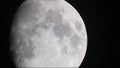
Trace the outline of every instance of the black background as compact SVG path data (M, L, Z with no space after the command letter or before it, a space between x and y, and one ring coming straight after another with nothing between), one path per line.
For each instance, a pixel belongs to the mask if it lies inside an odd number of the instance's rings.
M117 41L117 32L118 27L117 24L118 22L116 21L117 17L116 18L117 8L118 10L117 6L114 5L114 1L106 0L68 0L66 1L73 5L80 14L81 15L83 19L87 30L88 38L88 46L87 50L86 55L83 62L80 67L81 68L118 68L117 61L115 60L119 60L117 58L117 54L119 54L117 50L118 46ZM15 68L14 64L11 58L11 56L9 50L10 44L9 40L10 34L10 30L12 22L13 17L18 7L24 0L4 0L4 2L2 1L0 5L1 10L0 8L0 14L1 20L0 24L1 30L1 37L0 57L0 68Z

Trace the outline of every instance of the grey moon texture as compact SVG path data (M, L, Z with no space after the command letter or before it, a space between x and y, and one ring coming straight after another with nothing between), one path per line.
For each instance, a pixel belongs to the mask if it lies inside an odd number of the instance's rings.
M24 37L30 38L32 42L31 44L35 46L34 51L33 49L34 55L35 56L31 58L33 59L24 59L24 62L17 62L17 64L21 64L18 66L23 67L79 67L83 60L86 52L87 46L87 34L86 30L85 25L80 15L75 8L70 5L69 3L64 0L26 0L21 6L18 10L16 15L15 22L13 25L15 24L15 26L13 26L13 33L15 36L14 32L16 32L16 37L17 36L20 34L24 34L23 38ZM26 39L24 39L24 41L29 41ZM28 53L24 55L26 55L29 53L27 52ZM17 34L18 31L19 34ZM23 43L19 44L22 45L22 44Z

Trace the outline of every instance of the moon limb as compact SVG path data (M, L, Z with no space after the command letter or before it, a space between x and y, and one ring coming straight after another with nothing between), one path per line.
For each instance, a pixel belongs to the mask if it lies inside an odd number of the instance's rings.
M86 48L86 45L85 48L82 48L85 49L84 51L83 49L83 51L82 55L83 53L83 56L81 56L81 60L83 59L84 55L85 52L83 52L87 49ZM78 31L75 32L78 34ZM67 14L62 14L65 15ZM62 16L65 17L67 16ZM79 17L81 20L80 16ZM75 17L77 17L76 15ZM83 61L79 61L81 62Z
M60 9L64 9L64 10L61 10L61 14L62 14L62 16L64 19L63 19L64 21L67 20L69 23L68 23L70 27L71 27L73 32L75 32L74 34L76 34L79 35L81 33L76 30L76 28L73 27L73 24L72 25L73 21L72 22L68 21L69 19L72 19L73 20L74 18L71 17L71 18L67 18L71 16L68 16L69 14L72 13L71 11L74 11L69 8L70 11L70 13L67 12L67 9L65 10L65 8L68 8L69 6L68 7L60 8ZM80 50L81 51L79 56L81 56L81 57L75 56L79 58L76 58L76 61L79 62L77 63L77 66L82 62L84 55L85 54L86 46L82 46L82 47L85 47L85 48L83 48L83 51L82 50ZM69 58L69 60L73 61L74 58L73 57L72 58L70 58L71 56L64 56L62 60L64 59L65 60L65 57ZM56 38L55 35L53 34L53 38ZM73 17L78 17L74 15L74 13L73 13ZM47 6L48 8L53 8L53 7L49 7ZM64 5L62 4L63 2L61 2L61 5ZM77 61L78 59L80 59L80 61ZM38 59L41 60L40 58L38 58L36 60ZM50 32L50 33L54 33L54 32ZM66 42L68 42L68 40ZM67 48L70 49L70 48ZM66 62L67 63L68 61ZM73 62L74 63L75 61ZM52 64L55 65L55 64ZM64 6L65 6L66 4ZM66 15L64 16L64 15ZM34 62L32 61L32 62ZM76 13L75 13L76 14ZM77 14L78 14L78 13ZM67 16L68 16L68 17ZM64 29L63 29L64 30ZM83 32L84 32L84 31ZM52 35L52 34L51 35ZM80 37L81 38L81 37ZM86 41L85 41L86 42ZM82 49L82 48L81 48ZM85 49L85 50L84 49ZM36 61L37 62L37 61ZM70 61L69 61L70 62ZM59 62L60 63L60 62ZM44 64L43 64L44 65ZM67 65L67 64L66 64ZM75 64L76 65L76 64ZM51 66L51 65L50 65ZM58 65L59 66L59 65ZM74 66L74 65L73 66Z

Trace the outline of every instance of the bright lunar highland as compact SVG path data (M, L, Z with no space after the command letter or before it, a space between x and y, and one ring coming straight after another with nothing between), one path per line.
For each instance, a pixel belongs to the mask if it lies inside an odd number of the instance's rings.
M16 66L21 67L77 67L75 68L79 67L83 60L86 52L87 46L87 34L84 22L79 14L70 4L63 0L26 0L19 8L16 14L15 15L11 30L11 40L12 38L11 45L11 49L13 53L14 59Z

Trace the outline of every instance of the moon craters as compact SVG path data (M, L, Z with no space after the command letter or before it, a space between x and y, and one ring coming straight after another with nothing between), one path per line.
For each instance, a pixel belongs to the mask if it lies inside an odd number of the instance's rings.
M49 9L46 15L46 20L50 22L57 23L63 22L62 21L62 17L59 12L52 9Z
M40 27L46 30L50 28L50 26L53 26L53 31L56 37L57 37L62 40L64 37L65 36L69 35L70 34L70 30L71 30L68 24L64 24L67 23L62 21L64 21L61 14L59 13L61 12L53 9L48 9L47 13L46 11L46 16L45 17L40 24Z
M55 35L61 39L65 38L63 37L65 36L69 36L71 34L70 31L71 30L69 26L68 25L68 24L65 25L61 23L57 24L54 26L54 31Z
M40 25L43 29L47 29L54 24L57 24L62 22L62 17L59 12L56 11L52 9L48 9L48 10L45 15L45 17L42 21L41 23L40 21Z

